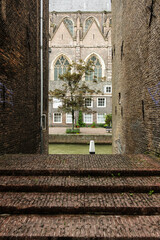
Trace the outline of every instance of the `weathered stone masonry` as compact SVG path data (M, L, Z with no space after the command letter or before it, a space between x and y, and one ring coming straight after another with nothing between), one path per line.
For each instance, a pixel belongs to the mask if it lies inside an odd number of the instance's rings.
M113 60L113 91L114 95L113 100L113 145L114 153L141 153L150 150L156 152L160 152L160 13L160 2L157 0L112 0L112 44L113 50L112 54Z
M40 38L40 1L30 0L31 1L23 0L18 1L6 0L2 0L0 3L0 154L7 153L35 153L39 152L40 138ZM47 98L48 94L48 18L49 20L48 11L48 1L44 0L44 5L44 113L48 113L48 102ZM44 135L47 140L47 130Z

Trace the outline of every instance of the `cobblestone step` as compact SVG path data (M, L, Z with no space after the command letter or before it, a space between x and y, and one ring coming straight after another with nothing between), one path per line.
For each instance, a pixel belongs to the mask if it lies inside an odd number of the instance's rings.
M15 192L19 191L26 192L84 192L124 192L128 191L133 192L148 192L153 189L156 192L160 192L160 177L102 177L91 177L90 175L87 177L76 177L70 176L66 177L62 176L8 176L0 176L0 191L10 191Z
M111 175L118 176L119 174L122 176L160 176L160 170L156 169L127 169L129 170L121 169L108 169L110 170L104 169L74 169L55 169L51 168L49 169L7 169L9 170L4 169L0 169L0 176L46 176L89 176L87 175L94 176L105 176L103 177L109 176L113 176Z
M0 193L0 213L19 214L56 214L60 213L71 214L84 214L88 213L93 214L101 213L105 214L132 215L139 215L160 214L160 194L156 194L124 193L120 194L120 193L82 193L12 193L9 192L5 193Z
M89 174L90 171L93 174L103 174L105 177L107 174L118 173L120 172L126 174L142 174L142 173L150 175L155 174L160 175L160 161L154 159L146 155L88 155L60 155L62 154L54 155L22 155L8 155L0 156L0 175L10 174L17 174L22 175L22 173L27 175L47 175L64 174L69 175L74 174Z
M159 161L143 155L130 156L114 155L98 155L94 156L86 155L57 155L51 156L29 155L8 156L0 157L0 239L38 239L36 240L46 239L119 239L123 240L128 239L150 240L155 239L159 239L160 235L160 165Z
M109 240L117 239L126 240L130 239L149 240L159 239L160 233L160 218L157 216L108 216L100 215L96 216L88 215L59 215L55 216L21 215L15 215L11 216L6 216L0 217L0 239L15 239L19 240L30 239L35 239L39 240L44 239L83 239L111 239Z

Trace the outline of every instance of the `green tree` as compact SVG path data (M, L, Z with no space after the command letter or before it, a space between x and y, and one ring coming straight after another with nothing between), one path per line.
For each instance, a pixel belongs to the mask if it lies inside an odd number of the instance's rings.
M85 125L85 123L83 121L83 114L81 110L80 109L78 119L78 123L80 127L84 127Z
M53 91L49 92L50 96L54 96L56 98L61 100L63 105L59 107L59 111L60 110L67 113L71 113L72 115L72 130L74 130L75 111L90 112L92 112L92 110L88 108L85 104L85 97L83 96L89 96L93 94L94 93L98 93L101 91L97 91L90 89L84 81L82 81L82 77L86 74L89 75L94 71L94 67L93 62L89 61L91 62L86 63L83 61L81 59L79 63L72 62L74 63L70 64L69 64L67 69L65 73L61 75L59 75L59 78L62 82L62 88L60 89L56 89ZM93 82L97 83L96 76L93 80Z
M105 121L106 125L107 123L107 126L111 126L112 124L112 114L108 114L107 116L106 114Z

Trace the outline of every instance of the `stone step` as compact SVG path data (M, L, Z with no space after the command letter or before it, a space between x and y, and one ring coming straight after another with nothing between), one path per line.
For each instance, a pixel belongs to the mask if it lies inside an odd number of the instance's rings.
M88 169L55 169L53 168L47 169L4 169L0 168L0 176L89 176L87 175L94 176L105 176L103 177L112 176L119 176L117 175L126 176L160 176L160 170L156 169L127 169L129 170L123 169Z
M44 239L83 239L111 239L109 240L118 239L125 240L132 239L136 240L137 239L141 240L146 239L150 240L159 239L160 233L160 220L159 216L109 216L99 215L95 216L91 215L57 215L53 216L25 215L17 215L9 216L5 215L0 217L0 239L14 239L19 240L30 239L34 240L35 239L39 240Z
M62 176L4 176L0 176L0 191L23 192L128 192L126 191L133 192L148 192L153 190L157 193L160 192L160 177L114 177L92 177L89 175L88 177Z
M19 214L61 214L59 213L68 214L96 214L101 213L109 215L113 214L120 215L149 215L160 214L160 194L156 194L124 193L120 194L120 193L66 193L13 193L10 192L4 193L0 192L0 213Z
M86 176L90 175L95 176L111 176L112 174L116 175L119 173L123 176L139 176L143 175L147 176L151 176L155 175L160 176L160 162L146 155L83 155L60 155L62 154L54 155L20 155L8 155L0 156L0 175L49 175L54 175Z

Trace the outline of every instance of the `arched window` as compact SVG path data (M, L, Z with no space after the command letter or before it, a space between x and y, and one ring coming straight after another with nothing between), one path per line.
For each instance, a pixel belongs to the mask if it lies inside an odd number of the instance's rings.
M69 64L68 60L63 56L61 56L56 62L54 66L54 79L55 81L59 80L59 75L64 74L66 71Z
M64 22L66 25L68 29L72 36L73 36L74 30L72 19L71 21L69 18L65 18L64 21Z
M88 18L85 22L85 32L87 32L87 31L91 25L93 23L94 19L95 18L92 17Z
M93 56L88 60L89 61L87 62L92 61L94 65L94 72L90 72L92 73L88 75L86 73L85 78L85 80L88 81L93 81L94 79L96 80L100 80L102 77L102 67L98 58L94 55L95 56Z

